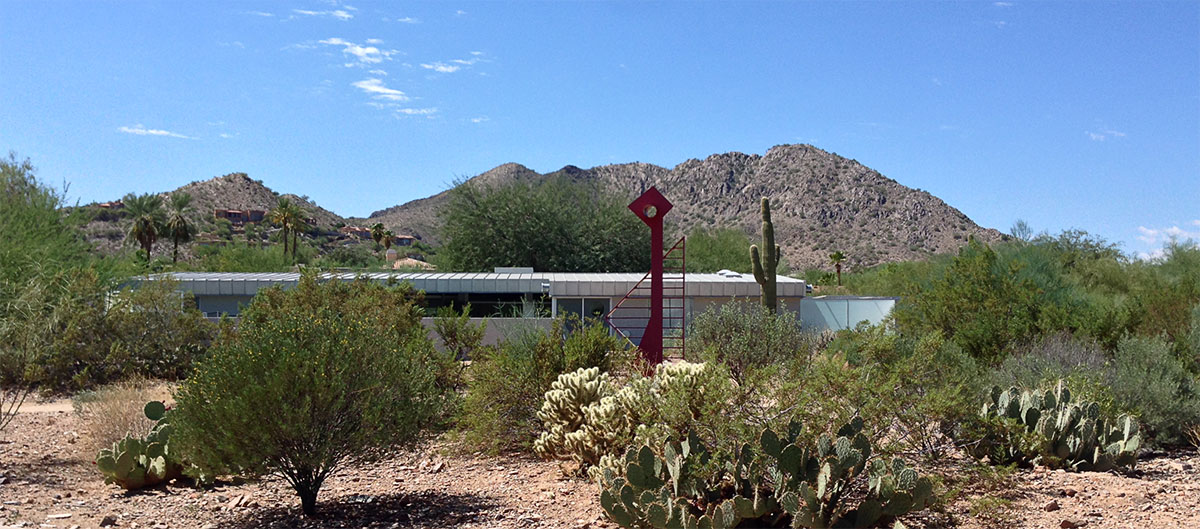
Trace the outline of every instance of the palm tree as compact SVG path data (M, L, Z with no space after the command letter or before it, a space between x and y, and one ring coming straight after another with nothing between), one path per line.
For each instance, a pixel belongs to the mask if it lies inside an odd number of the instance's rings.
M841 276L842 268L842 262L846 260L846 256L840 251L836 251L829 255L830 261L835 267L837 278L837 286L842 286Z
M195 229L188 217L192 210L190 206L192 198L190 194L183 192L170 195L170 209L166 224L166 230L173 242L173 263L177 263L178 257L178 247L181 242L191 242Z
M390 230L385 230L382 234L382 239L385 249L385 251L391 248L394 240L395 236Z
M289 236L292 229L295 213L295 207L288 198L280 197L276 207L269 212L269 221L281 227L281 237L284 243L284 254L287 255L289 248Z
M133 220L126 237L126 241L136 241L145 252L147 261L150 262L152 247L162 233L166 231L162 197L154 194L137 195L130 193L122 199L127 213Z
M287 254L289 250L289 235L291 240L290 249L294 262L297 254L298 232L309 227L304 217L305 213L300 207L293 203L289 199L281 197L278 202L276 208L270 212L270 220L281 227L281 235L285 244L284 253Z
M370 227L371 237L378 245L384 237L384 233L386 230L382 223L377 223Z

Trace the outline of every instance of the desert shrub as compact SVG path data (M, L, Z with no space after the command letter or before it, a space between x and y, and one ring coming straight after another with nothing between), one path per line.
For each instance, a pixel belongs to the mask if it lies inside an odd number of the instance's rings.
M192 266L199 270L214 272L282 272L291 270L293 265L291 256L284 253L281 243L263 248L242 244L231 243L226 245L198 246L194 251L199 260ZM312 251L310 247L304 246L298 250L298 262L306 263L310 260Z
M1149 437L1162 445L1180 445L1186 442L1184 427L1200 422L1200 389L1194 377L1172 352L1171 345L1161 338L1128 337L1120 342L1106 380L1118 407L1136 415L1144 426Z
M462 361L470 360L476 351L481 349L487 326L486 321L476 324L470 323L470 306L469 304L460 312L449 306L439 308L434 319L434 328L442 344L442 355L444 356L438 376L444 386L450 387L455 391L461 390L464 384L463 377L465 366Z
M1122 410L1118 407L1108 383L1112 367L1108 358L1098 342L1086 337L1078 337L1065 333L1058 333L1045 336L1033 343L1019 347L989 374L990 383L1004 388L1013 387L1034 388L1047 386L1061 379L1066 380L1078 397L1097 402L1105 413L1114 414Z
M803 332L794 312L783 310L774 315L759 303L745 302L731 302L712 307L694 318L689 329L689 345L692 351L697 351L699 359L709 362L721 363L727 366L735 380L741 381L748 370L790 362L797 354L807 354L812 344L812 337Z
M365 268L382 266L384 261L377 252L374 252L369 244L353 244L355 245L340 246L321 257L319 264L324 267L336 267Z
M68 271L53 278L28 304L39 317L33 320L45 335L30 362L27 373L45 391L62 391L83 389L133 376L173 380L187 376L194 361L204 355L215 328L174 289L175 284L170 281L147 282L137 288L127 288L115 293L93 271Z
M261 292L243 314L237 333L216 343L210 355L176 393L175 437L188 460L209 471L224 469L247 475L278 475L288 482L300 497L304 514L315 515L317 495L325 479L348 463L377 460L397 447L415 442L420 432L438 417L448 398L448 388L438 386L439 358L420 323L421 309L416 304L418 297L407 284L392 288L363 280L319 282L314 274L304 274L296 288L287 292L277 288Z
M140 436L149 430L153 424L145 415L143 409L147 401L163 399L169 391L156 383L135 376L122 381L106 385L94 390L83 391L72 397L73 410L80 422L81 450L85 453L95 453L103 448L107 448L129 435Z
M900 452L918 453L930 459L941 458L954 443L948 436L963 418L974 412L978 395L982 388L979 369L971 356L937 332L914 336L902 336L892 331L887 324L842 332L814 362L812 372L802 379L800 390L808 394L802 406L820 411L821 415L806 417L810 421L825 415L841 423L859 415L873 429L867 435L879 439L878 448L887 453Z
M495 453L502 450L528 448L537 434L539 423L536 416L544 395L560 374L581 368L598 367L604 372L626 361L625 346L619 338L609 335L606 327L597 321L582 322L556 318L546 330L534 327L517 330L495 348L479 348L468 371L468 389L458 421L458 435L465 446Z

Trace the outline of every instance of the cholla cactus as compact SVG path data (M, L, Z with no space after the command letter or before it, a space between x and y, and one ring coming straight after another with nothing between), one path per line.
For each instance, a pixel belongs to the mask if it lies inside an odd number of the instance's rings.
M147 418L157 423L144 438L138 438L131 435L115 443L112 448L100 450L96 462L97 467L106 477L106 483L116 483L129 491L153 485L178 477L183 472L183 467L178 457L170 449L169 439L172 429L166 409L162 402L152 401L145 405L144 412Z
M1022 391L1014 387L1004 391L995 386L981 410L981 416L1012 419L1024 426L1027 432L1036 433L1041 442L1036 450L1024 450L1017 446L1019 443L1008 437L984 439L980 444L988 450L976 450L976 456L1001 454L1001 459L1049 466L1068 469L1104 471L1114 468L1131 468L1136 462L1136 450L1142 445L1136 421L1130 417L1122 415L1110 423L1101 417L1099 405L1094 402L1083 401L1075 402L1065 382L1060 380L1054 388L1044 391Z
M598 366L560 375L545 394L545 400L537 415L546 429L534 443L533 447L536 454L546 459L569 458L575 455L568 447L567 436L576 432L586 423L585 408L598 403L605 397L613 393L609 376L605 373L601 373ZM598 463L599 455L594 460L584 461L589 464ZM583 459L591 459L588 455Z

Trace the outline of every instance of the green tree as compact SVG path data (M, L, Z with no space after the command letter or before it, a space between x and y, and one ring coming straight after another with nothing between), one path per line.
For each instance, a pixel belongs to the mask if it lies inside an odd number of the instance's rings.
M649 230L626 208L627 200L604 192L594 185L565 177L552 176L536 181L515 181L492 186L471 181L461 183L451 190L449 202L442 211L444 245L439 252L440 266L453 271L488 271L497 266L524 266L547 272L621 272L647 270L649 266Z
M178 247L181 242L186 243L191 241L195 231L195 227L189 218L192 211L190 204L192 199L190 194L183 192L171 194L169 202L169 213L166 223L166 230L173 243L173 262L178 262Z
M744 231L728 228L707 229L696 226L688 233L686 241L686 267L688 273L714 273L721 270L729 270L749 273L745 256L746 249L753 241Z
M280 197L276 207L269 214L270 221L281 227L281 237L284 242L285 255L290 251L294 262L297 255L298 233L303 230L307 229L308 225L305 219L305 212L297 205L287 198Z
M837 286L842 286L841 274L842 272L842 263L846 260L846 256L840 251L836 251L829 255L830 263L834 265L837 279Z
M393 232L389 230L385 230L382 235L381 239L386 250L390 249L395 239L395 236Z
M153 245L167 231L162 196L154 194L146 194L138 195L130 193L122 199L127 213L131 218L132 222L126 237L127 241L136 241L145 253L147 262L150 262Z
M235 334L219 339L209 356L176 394L177 406L172 419L176 429L172 438L189 460L211 470L228 470L252 476L278 475L291 485L300 498L304 515L315 516L317 496L325 480L345 464L378 461L396 448L416 442L421 431L438 417L450 397L449 388L438 383L445 357L436 353L421 322L420 296L405 284L394 288L365 280L320 282L315 274L304 274L294 290L276 288L261 292L243 314Z
M370 227L371 236L375 243L378 244L383 240L385 231L387 231L385 227L382 223L376 223Z

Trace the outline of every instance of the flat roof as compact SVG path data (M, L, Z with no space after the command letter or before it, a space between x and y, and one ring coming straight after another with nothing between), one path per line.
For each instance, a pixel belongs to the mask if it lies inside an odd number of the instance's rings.
M401 273L375 272L371 273L321 273L323 279L353 280L359 278L383 282L389 281L408 282L415 288L430 294L470 293L547 294L553 297L622 297L646 275L642 273L472 273L416 272ZM289 289L297 284L301 273L232 273L210 272L176 272L149 276L144 279L152 281L168 276L179 282L179 289L202 295L254 296L261 289L278 285ZM758 296L761 290L751 274L687 274L685 278L685 297L743 297ZM804 297L805 281L780 275L777 279L777 294L782 297ZM664 283L671 285L679 282L679 275L668 275Z

